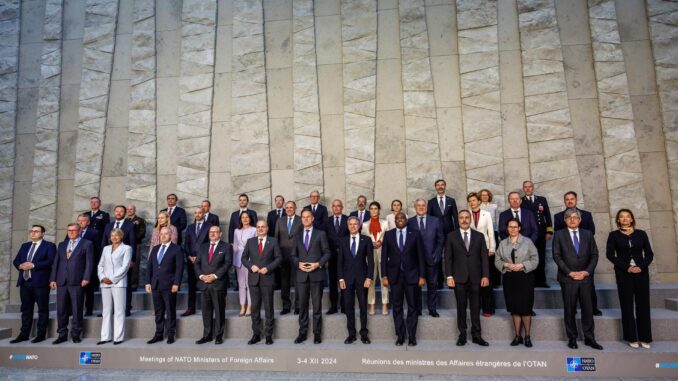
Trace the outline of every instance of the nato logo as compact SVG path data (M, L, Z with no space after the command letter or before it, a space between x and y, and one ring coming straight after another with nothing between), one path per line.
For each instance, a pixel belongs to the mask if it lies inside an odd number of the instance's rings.
M82 365L97 365L101 364L101 359L102 357L100 352L80 352L79 360L79 364Z
M577 372L596 371L595 359L593 358L567 357L567 372Z

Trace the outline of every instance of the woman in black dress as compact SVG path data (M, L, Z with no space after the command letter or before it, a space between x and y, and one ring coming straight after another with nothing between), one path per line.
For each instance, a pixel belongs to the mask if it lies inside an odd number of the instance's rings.
M634 348L642 347L649 350L652 339L651 330L649 285L648 267L653 259L653 253L646 231L635 229L635 217L630 209L620 209L616 215L616 223L619 229L609 233L607 243L606 256L614 265L618 292L620 301L623 333L623 339L629 342L630 346Z
M502 280L507 311L512 314L515 332L515 336L510 346L516 346L524 342L525 347L533 347L530 336L531 324L531 315L534 303L534 280L533 271L537 268L539 261L537 248L530 239L520 234L521 224L517 218L510 218L506 226L509 236L501 242L495 255L495 267L504 275ZM525 334L524 341L520 331L523 327Z

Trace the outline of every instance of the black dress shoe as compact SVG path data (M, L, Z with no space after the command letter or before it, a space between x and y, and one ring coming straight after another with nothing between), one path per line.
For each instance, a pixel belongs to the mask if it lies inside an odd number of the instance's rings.
M533 309L530 313L530 316L536 316L536 314Z
M97 342L96 345L102 345L108 343L112 342L110 341L112 340L104 340Z
M60 344L67 341L67 337L63 336L59 337L51 344L55 345Z
M408 346L416 346L417 344L416 338L410 338L408 341Z
M314 335L314 344L318 344L322 343L322 340L320 335Z
M88 317L93 315L93 312L92 311L88 311L84 313L83 316L84 317Z
M195 312L193 309L192 309L188 309L186 310L179 316L184 317L190 316L196 313Z
M210 337L202 337L202 338L196 341L195 343L198 344L203 344L212 341L212 338Z
M265 340L265 344L267 345L271 345L273 344L273 340L271 336L266 336Z
M38 336L36 337L32 340L31 339L31 343L39 343L46 340L45 336Z
M123 343L123 341L114 341L113 344L115 345L119 345Z
M524 340L525 347L531 348L533 346L531 340L530 336L526 336Z
M125 315L126 317L130 317L131 316L131 312L130 311L126 311Z
M175 338L173 337L168 337L167 342L166 340L167 344L173 344L175 342Z
M163 337L161 336L154 336L153 338L148 341L147 340L147 344L153 344L159 342L163 340Z
M280 315L285 315L289 313L290 313L290 309L288 308L283 309L280 313Z
M464 337L459 337L456 343L457 346L462 346L466 345L467 341L468 340Z
M247 344L249 345L253 345L259 342L261 339L259 335L253 335L251 339L249 340Z
M354 336L349 336L345 339L344 344L351 344L355 342L356 341L356 337Z
M338 309L333 307L329 309L326 313L326 315L330 315L334 314L338 312Z
M510 346L516 346L523 343L523 339L522 336L515 336L513 340L510 344Z
M601 310L597 309L593 311L593 315L596 316L601 316L603 315Z
M368 336L361 336L361 342L364 344L371 344L371 342Z
M221 337L217 337L215 340L215 345L218 345L223 344L223 338Z
M417 315L418 313L418 316L422 316L423 315L422 311L418 311Z
M594 340L586 340L585 343L585 345L597 350L603 350L603 347Z
M97 317L103 317L103 315L101 314L97 314ZM128 312L126 312L126 316L131 316L127 314L129 313Z
M294 310L294 315L299 315L299 310L300 309L296 308Z
M577 349L578 347L576 340L577 339L569 339L567 344L570 349Z
M435 310L429 310L429 315L435 318L438 318L440 316L438 312Z
M29 339L29 337L25 336L17 336L17 337L9 342L12 344L19 343L24 341L28 341Z
M306 341L307 338L306 335L299 335L294 341L295 344L300 344Z
M489 343L485 341L482 337L476 337L478 338L473 338L472 341L474 343L481 346L489 346Z
M81 342L81 338L79 337L73 337L72 340L73 343L79 343Z
M404 338L398 338L395 343L396 346L402 346L404 343Z

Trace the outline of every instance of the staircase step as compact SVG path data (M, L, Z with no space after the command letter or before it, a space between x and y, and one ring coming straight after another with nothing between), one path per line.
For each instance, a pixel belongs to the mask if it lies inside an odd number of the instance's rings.
M665 300L665 307L670 310L677 311L678 311L678 298L668 298L666 299Z

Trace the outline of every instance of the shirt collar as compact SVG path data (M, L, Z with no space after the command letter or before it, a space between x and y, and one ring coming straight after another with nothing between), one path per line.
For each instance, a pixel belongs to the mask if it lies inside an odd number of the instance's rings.
M40 245L43 241L43 239L39 239L41 240L35 242L31 241L31 243L36 245L36 247Z
M469 229L463 230L465 229L459 228L460 232L465 233L469 233L470 235L471 230L470 226Z
M570 233L571 236L573 232L579 232L580 228L579 230L579 226L577 229L572 229L568 227L568 229Z
M513 213L517 212L519 213L521 212L521 208L519 208L515 209L511 208L511 212Z
M361 233L356 233L354 236L352 233L351 238L357 238L355 239L359 240L360 234Z
M406 226L401 229L399 229L395 228L398 230L404 232L402 233L407 233L407 226Z

